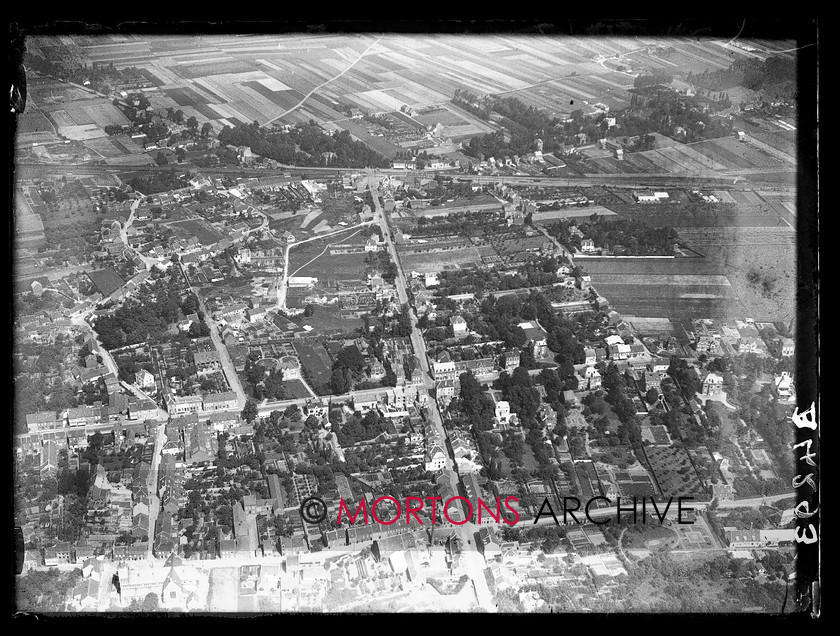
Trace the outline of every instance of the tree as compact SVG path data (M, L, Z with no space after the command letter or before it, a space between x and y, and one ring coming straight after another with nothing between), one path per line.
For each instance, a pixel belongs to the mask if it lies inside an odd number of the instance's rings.
M201 131L201 136L207 138L213 129L211 123L207 122L202 126Z
M645 397L646 402L651 405L655 404L658 398L658 391L652 387L646 392Z
M142 605L142 611L155 611L159 609L159 598L157 594L153 592L149 592L144 599Z
M179 109L174 112L171 117L172 121L176 124L181 124L184 120L184 115L183 111Z
M247 422L251 423L255 420L258 415L258 406L256 401L252 398L248 398L245 406L241 414L242 419L246 420Z
M198 122L195 116L192 116L186 120L186 126L192 130L196 130L198 127Z
M331 393L339 395L346 393L349 389L348 370L341 366L335 366L332 371L330 382Z
M162 152L158 152L155 158L155 163L159 166L164 166L168 164L169 162L166 157Z
M184 162L186 158L186 153L185 149L180 147L176 149L175 153L177 161L180 163Z
M305 308L303 313L304 317L310 317L314 315L315 311L315 306L312 304L307 304Z

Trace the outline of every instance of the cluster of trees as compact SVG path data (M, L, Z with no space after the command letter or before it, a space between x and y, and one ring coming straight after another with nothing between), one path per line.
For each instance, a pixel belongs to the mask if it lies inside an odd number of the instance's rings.
M762 92L768 99L796 99L796 63L794 59L780 56L772 56L763 61L752 58L740 58L734 61L728 69L710 71L706 69L701 73L689 73L686 81L713 91L720 91L737 86L742 86L751 90Z
M452 101L459 107L469 112L479 118L487 121L492 111L492 101L480 98L476 95L462 89L456 89L454 96Z
M34 570L17 579L15 584L16 592L15 603L17 611L46 612L56 612L65 610L66 593L81 582L82 578L81 570L77 569L70 572L63 572L54 568L44 571Z
M523 348L527 340L525 332L517 325L522 322L537 319L547 334L547 343L550 350L556 353L555 359L560 365L581 364L585 359L584 348L577 334L586 330L588 324L585 317L574 320L555 313L548 298L541 292L532 290L527 298L522 299L515 295L509 295L498 298L490 294L481 304L481 311L476 315L471 328L493 340L503 340L506 346ZM571 374L564 372L563 378L571 378Z
M499 212L487 212L479 215L465 212L439 217L421 217L417 219L417 229L415 236L421 235L425 236L442 235L449 236L453 235L466 236L491 236L509 231L501 206Z
M330 388L333 394L341 395L346 393L351 390L355 381L363 376L366 364L365 357L355 344L341 349L338 353L332 367L332 371L330 381Z
M694 368L689 366L685 359L679 358L676 356L672 356L670 365L668 371L668 375L677 383L679 388L683 391L684 395L689 398L702 391L702 382Z
M771 453L778 461L777 467L780 483L789 485L794 473L794 468L793 464L794 456L791 452L791 445L794 441L794 428L786 421L789 410L780 406L768 385L764 385L760 392L752 394L748 400L741 399L742 406L739 410L739 414L748 426L758 431L767 444Z
M573 111L565 121L550 117L540 110L526 104L517 98L507 97L483 102L479 109L486 113L485 119L491 118L491 113L495 111L506 131L499 131L472 138L465 149L465 154L482 159L489 157L500 157L526 154L537 149L536 139L542 139L544 152L554 152L565 144L574 144L579 141L602 138L608 129L605 112L592 116L586 116L581 108ZM465 100L455 100L460 107L474 112Z
M259 126L258 122L246 125L239 125L234 128L224 127L217 136L221 143L236 146L247 146L254 153L285 164L308 166L327 166L324 153L334 153L335 157L329 161L329 165L337 167L389 167L391 162L361 142L353 140L349 132L342 131L332 136L325 133L313 120L306 124L300 124L288 132L269 132Z
M525 154L537 149L535 141L538 137L543 139L545 150L551 150L558 143L555 139L557 132L557 120L513 97L508 97L495 100L490 108L502 118L500 122L508 132L500 131L472 138L466 150L467 154L474 157L489 156L499 157Z
M385 431L387 419L375 410L370 410L362 418L355 414L343 422L337 421L332 421L333 429L341 446L345 447L352 446L358 442L362 442L372 439Z
M617 438L622 445L628 445L640 451L642 445L641 434L641 429L635 414L636 410L630 397L634 389L628 387L625 378L619 371L615 364L611 363L605 369L602 362L602 386L606 392L606 399L621 422L617 431Z
M246 382L247 390L256 400L260 401L264 399L275 400L281 400L286 398L285 388L283 384L283 377L282 370L274 368L268 371L261 365L256 363L254 356L258 359L259 354L251 354L246 360L243 374Z
M560 437L565 437L568 433L568 429L565 423L565 404L562 391L577 389L577 383L574 368L570 363L566 362L557 369L543 369L538 376L538 382L544 387L546 394L546 402L557 412L557 426L553 432Z
M108 64L96 63L90 65L86 63L79 64L74 55L68 55L66 49L62 46L46 46L39 48L41 55L26 55L26 63L28 68L37 72L61 80L81 84L85 82L90 82L90 88L100 92L107 92L112 83L123 83L125 75L136 76L143 71L134 67L123 69L117 69L112 62Z
M647 73L641 74L634 78L634 88L643 88L651 86L665 86L671 84L673 81L673 76L660 69L656 69Z
M581 232L588 238L592 239L596 247L614 251L620 245L622 254L637 256L672 255L674 252L673 245L679 241L679 236L676 230L670 227L653 227L645 223L632 219L612 221L602 220L596 213L589 217L589 222L581 222L577 224ZM555 225L553 229L559 236L562 232L564 238L568 234L568 243L580 249L580 237L568 233L569 224L562 222Z
M481 310L472 322L471 328L479 333L487 336L492 340L503 340L508 348L516 347L520 348L526 344L527 337L523 329L517 325L522 321L521 319L523 310L522 301L515 295L508 295L497 298L491 295L481 303Z
M440 282L438 292L440 296L456 295L469 292L480 293L509 290L550 285L558 281L556 271L559 265L554 257L543 259L535 259L520 265L516 273L503 275L493 270L487 269L458 269L441 271L439 278Z
M128 299L125 303L110 314L101 316L96 320L94 327L103 346L108 350L142 342L157 343L166 340L168 327L179 319L182 313L182 307L189 309L190 305L181 302L181 282L177 270L173 270L168 279L161 278L142 288L135 297ZM183 309L184 314L192 312Z
M449 410L462 416L473 431L476 438L479 451L483 458L485 467L483 470L490 479L497 479L501 477L501 463L498 457L498 449L491 431L495 415L495 407L492 399L484 393L481 386L472 373L467 372L460 375L460 390L458 398L452 400L449 406Z
M687 143L726 136L731 133L731 124L728 119L715 116L707 111L705 101L698 97L681 94L658 84L653 84L633 89L630 105L626 108L614 112L617 124L611 133L617 135L636 136L656 132L669 137L674 136L676 129L681 127L686 134L679 139Z
M374 252L369 252L365 257L364 262L370 267L380 272L383 280L393 285L399 270L393 261L390 254L386 249Z
M425 190L426 196L421 198L432 198L431 205L435 205L435 202L441 203L444 199L471 199L482 196L482 192L473 190L471 183L461 182L455 182L449 177L436 173L434 176L434 184L429 184L425 186ZM427 220L427 217L421 217L418 221Z
M183 188L188 185L187 179L181 177L174 167L167 171L160 171L144 175L138 175L132 178L129 183L133 190L141 192L147 195Z

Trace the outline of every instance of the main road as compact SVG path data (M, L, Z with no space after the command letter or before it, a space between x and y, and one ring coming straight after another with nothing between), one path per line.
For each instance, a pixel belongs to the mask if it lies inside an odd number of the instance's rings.
M185 271L183 265L179 259L178 264L185 279L191 291L198 299L200 309L209 328L212 341L216 350L219 354L221 365L229 385L236 394L237 398L238 410L244 409L247 399L234 365L229 355L227 348L222 341L220 335L218 326L207 309L201 295L193 290L190 280Z
M478 550L475 544L475 534L478 528L470 522L457 527L457 531L464 545L469 547L461 552L474 587L479 606L487 612L497 612L497 607L490 592L485 575L485 564L483 556ZM379 222L386 244L398 271L396 285L399 300L401 304L408 304L408 286L406 276L395 247L385 213L382 207L378 192L378 181L375 177L372 170L368 170L368 186L374 205L375 219ZM417 317L413 311L409 311L412 326L411 335L412 345L423 372L424 388L423 393L426 394L435 387L429 366L425 344L421 331L417 325ZM439 439L444 441L447 437L435 399L426 399L432 425ZM459 480L454 461L444 442L443 449L446 454L445 474L456 484Z

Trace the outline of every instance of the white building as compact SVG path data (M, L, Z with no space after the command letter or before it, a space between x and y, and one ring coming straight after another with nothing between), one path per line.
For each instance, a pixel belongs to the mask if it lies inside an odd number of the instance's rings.
M586 369L585 373L585 377L587 380L589 385L589 389L592 390L600 388L602 383L602 377L600 373L594 366L591 366Z
M774 383L779 397L785 399L789 399L794 395L795 390L792 377L786 370L779 375L774 376Z
M288 282L289 287L314 287L318 283L318 279L315 277L294 277L289 277Z
M293 356L285 356L280 359L280 368L282 372L284 380L301 379L301 374L300 363L297 357Z
M443 469L446 464L446 455L443 450L438 444L434 444L426 454L425 461L425 469L432 472Z
M146 370L142 368L135 373L135 385L144 390L154 388L155 386L155 380L154 375Z
M510 419L510 405L508 401L498 401L495 406L495 415L498 421L503 424L507 424Z
M463 317L456 315L451 318L450 321L455 337L467 336L467 322Z

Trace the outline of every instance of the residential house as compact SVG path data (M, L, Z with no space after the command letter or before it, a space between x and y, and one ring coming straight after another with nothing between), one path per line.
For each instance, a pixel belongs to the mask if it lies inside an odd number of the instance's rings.
M702 384L702 394L714 397L721 393L723 385L723 377L714 373L708 373Z

